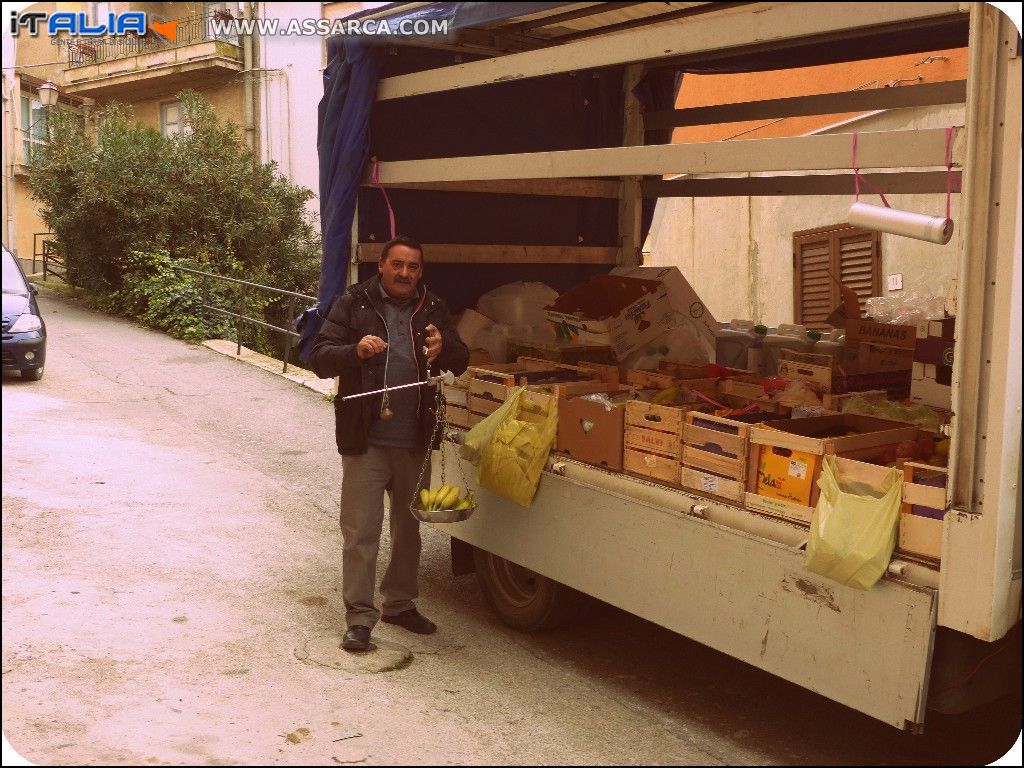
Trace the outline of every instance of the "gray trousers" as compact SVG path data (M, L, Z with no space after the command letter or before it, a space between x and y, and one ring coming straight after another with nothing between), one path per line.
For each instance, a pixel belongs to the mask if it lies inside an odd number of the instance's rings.
M381 616L374 603L377 561L384 514L383 497L390 482L391 488L390 522L391 558L380 585L383 615L392 616L414 607L414 601L418 596L418 575L421 547L419 522L408 509L421 487L416 484L426 456L426 448L397 448L370 444L364 455L343 456L343 468L340 521L343 538L343 593L347 626L361 625L373 628ZM430 466L423 477L423 487L430 487Z

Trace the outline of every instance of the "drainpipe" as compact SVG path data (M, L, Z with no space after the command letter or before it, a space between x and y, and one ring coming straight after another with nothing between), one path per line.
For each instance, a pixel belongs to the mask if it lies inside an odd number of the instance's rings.
M254 111L254 88L251 73L253 66L254 42L255 32L242 36L243 66L243 123L246 146L251 150L256 151L256 135ZM255 17L253 2L245 2L243 8L243 18L250 19Z

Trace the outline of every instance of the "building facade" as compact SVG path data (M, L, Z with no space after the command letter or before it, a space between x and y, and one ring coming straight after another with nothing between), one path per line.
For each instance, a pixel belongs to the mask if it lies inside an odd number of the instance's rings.
M47 112L38 97L39 86L50 80L59 90L59 103L50 109L69 109L83 116L88 130L96 129L107 106L115 102L129 105L136 119L169 136L184 129L178 92L192 88L208 100L219 118L237 124L244 140L264 162L273 161L292 182L317 192L316 120L326 49L324 37L263 34L267 29L234 24L235 20L277 21L282 31L290 19L335 18L379 3L116 2L110 3L38 3L25 10L46 12L73 11L86 13L91 22L106 20L108 15L136 11L148 13L148 34L92 38L20 34L14 38L4 24L3 117L3 241L32 272L34 254L37 268L47 229L27 184L32 151L46 143ZM315 197L308 205L313 214L319 210Z

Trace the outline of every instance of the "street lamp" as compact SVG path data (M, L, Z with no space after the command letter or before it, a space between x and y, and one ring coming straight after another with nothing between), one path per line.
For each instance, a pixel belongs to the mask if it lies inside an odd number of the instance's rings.
M58 100L58 89L52 81L48 80L38 87L38 93L41 105L45 108L54 106Z
M49 139L50 113L51 109L56 105L59 97L59 92L53 81L48 80L37 87L37 93L42 114L24 129L27 131L26 143L25 162L30 162L33 144L38 140L44 142ZM41 124L44 132L39 136L36 127Z

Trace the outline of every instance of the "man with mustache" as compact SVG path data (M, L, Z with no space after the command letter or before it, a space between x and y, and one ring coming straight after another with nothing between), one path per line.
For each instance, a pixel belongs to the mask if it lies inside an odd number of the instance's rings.
M433 634L437 626L417 611L414 601L418 596L418 573L421 545L418 521L408 509L422 487L429 487L429 466L420 487L417 482L431 444L436 418L433 388L415 387L344 401L344 396L421 381L443 369L460 375L467 368L469 353L454 327L446 302L421 284L424 269L423 248L415 239L399 236L384 244L376 276L348 288L333 306L311 349L311 365L320 378L340 377L339 393L335 399L336 439L343 466L340 523L343 535L343 591L347 627L341 647L352 652L370 650L370 633L379 618L419 634ZM383 602L379 612L374 603L376 564L384 513L383 495L390 491L391 558L380 585Z

